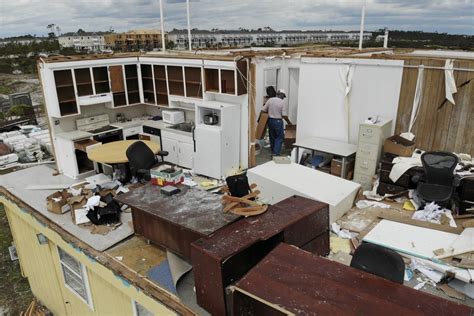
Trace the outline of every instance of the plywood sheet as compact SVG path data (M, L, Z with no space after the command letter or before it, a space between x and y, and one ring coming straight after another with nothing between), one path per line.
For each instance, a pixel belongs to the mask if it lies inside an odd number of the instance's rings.
M268 121L268 114L264 112L261 112L259 117L256 129L255 136L256 139L262 139L265 137L265 133Z

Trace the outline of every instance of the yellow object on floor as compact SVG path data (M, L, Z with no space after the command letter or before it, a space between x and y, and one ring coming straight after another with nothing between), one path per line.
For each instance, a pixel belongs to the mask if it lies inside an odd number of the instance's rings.
M410 211L416 211L416 208L415 207L410 200L406 200L403 205L403 209Z
M349 239L344 239L337 236L331 236L330 239L330 248L331 252L336 253L340 251L348 254L351 252L350 241Z

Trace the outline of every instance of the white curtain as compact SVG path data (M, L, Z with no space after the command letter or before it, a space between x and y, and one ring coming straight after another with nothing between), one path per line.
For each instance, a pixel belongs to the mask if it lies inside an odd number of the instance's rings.
M409 132L403 133L399 136L401 136L409 140L413 140L415 137L415 135L411 133L411 131L418 115L419 109L422 99L423 88L424 82L424 66L420 65L418 69L418 74L415 93L412 110L409 126L408 131Z

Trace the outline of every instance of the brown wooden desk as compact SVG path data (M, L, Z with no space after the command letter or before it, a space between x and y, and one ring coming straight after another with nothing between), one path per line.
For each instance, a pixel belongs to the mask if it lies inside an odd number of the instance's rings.
M238 280L277 245L283 241L320 255L327 255L329 251L329 208L326 204L302 197L293 196L269 207L267 212L257 216L245 218L235 222L217 231L207 238L200 239L192 244L191 251L197 300L198 304L214 315L225 315L227 308L225 288Z
M134 229L135 233L140 235L161 246L170 250L188 260L190 259L190 244L199 238L208 236L220 228L238 219L240 217L229 213L224 213L220 195L213 194L206 191L195 188L190 189L184 186L180 186L181 192L170 197L160 194L160 186L148 184L116 197L115 200L131 206Z
M239 281L233 289L233 315L285 315L289 313L300 315L454 315L472 315L473 309L465 305L450 301L386 280L382 278L309 253L295 247L282 243L271 252L245 276Z
M87 153L89 160L94 161L99 163L112 164L116 164L127 163L128 159L126 155L127 148L131 145L138 140L122 140L108 143L91 148ZM156 155L160 149L160 144L150 141L142 141L153 151Z

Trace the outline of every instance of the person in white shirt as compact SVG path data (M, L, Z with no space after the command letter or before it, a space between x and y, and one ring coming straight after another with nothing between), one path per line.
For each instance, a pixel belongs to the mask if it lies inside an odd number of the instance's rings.
M269 117L268 121L270 144L273 156L279 156L281 151L282 144L284 139L284 133L283 118L289 124L291 124L286 112L285 102L286 94L285 90L279 89L276 97L269 98L262 109L263 112L267 112Z

